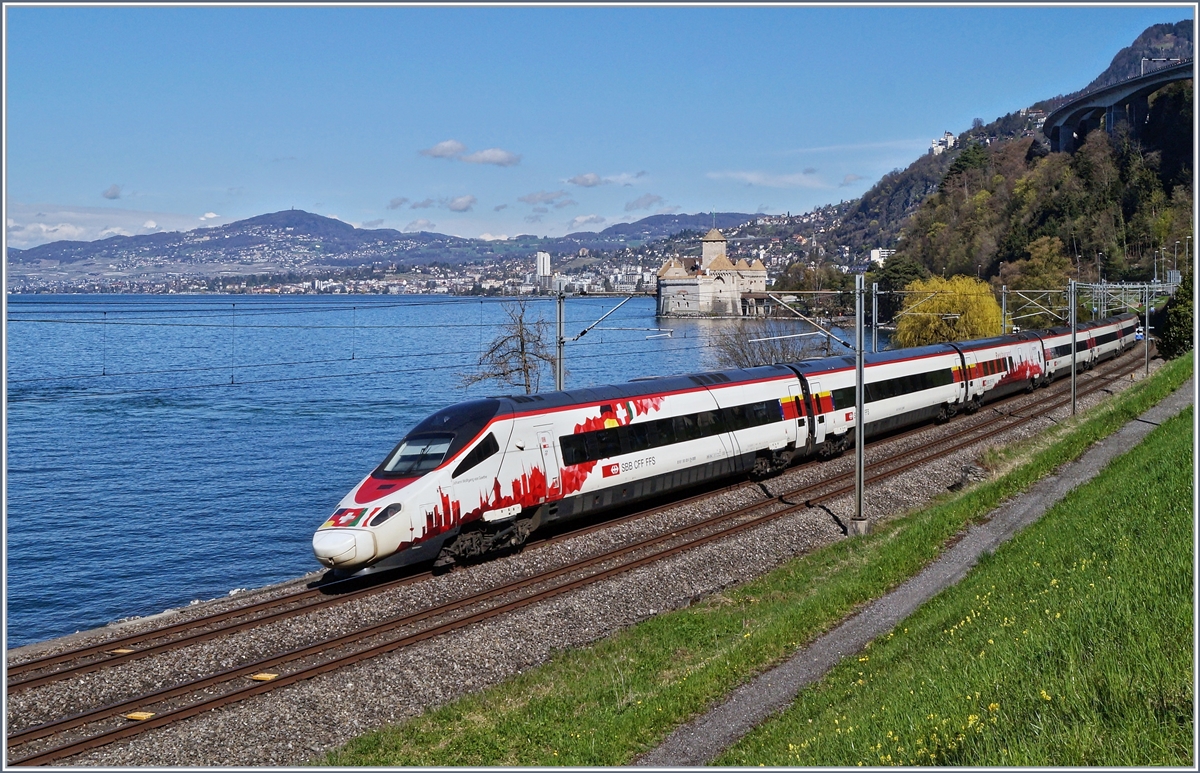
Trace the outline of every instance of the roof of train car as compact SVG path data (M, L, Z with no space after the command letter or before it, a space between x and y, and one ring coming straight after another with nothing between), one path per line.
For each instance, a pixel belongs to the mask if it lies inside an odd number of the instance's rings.
M558 409L582 404L599 403L606 401L682 392L723 385L755 382L795 375L783 365L769 365L745 369L736 369L648 378L623 383L528 395L503 396L492 398L499 401L512 413L520 414Z
M868 365L907 360L936 355L956 352L950 344L934 344L925 346L891 350L865 354L864 365ZM788 367L792 368L806 376L842 370L856 367L856 359L853 355L811 359L793 363L787 363Z

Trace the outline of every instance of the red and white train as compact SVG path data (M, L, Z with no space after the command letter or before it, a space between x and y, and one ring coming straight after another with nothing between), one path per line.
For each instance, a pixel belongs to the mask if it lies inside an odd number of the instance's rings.
M855 358L831 357L754 368L665 377L553 393L480 399L449 406L418 423L373 472L347 494L313 536L313 552L322 564L346 575L434 560L447 565L519 545L539 527L723 477L774 474L802 457L837 455L853 441ZM987 400L1043 385L1070 372L1071 339L1069 327L883 352L865 355L865 434L871 435L930 420L945 421L960 411L971 413ZM1082 369L1133 346L1138 317L1124 314L1101 321L1077 325L1076 349Z

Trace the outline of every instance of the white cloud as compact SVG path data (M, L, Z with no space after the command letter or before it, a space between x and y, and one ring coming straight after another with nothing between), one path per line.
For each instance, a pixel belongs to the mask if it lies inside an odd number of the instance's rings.
M593 214L589 215L574 217L567 226L569 231L577 229L581 226L592 224L601 224L606 222L605 218L597 215Z
M570 206L574 206L578 204L578 202L568 198L553 204L554 208L559 209Z
M647 193L640 197L625 204L625 212L643 209L647 209L657 204L663 203L664 199L660 196Z
M646 175L646 171L640 171L635 174L625 172L603 177L591 172L574 176L566 181L582 187L594 187L607 184L616 184L626 186L632 185L634 181Z
M518 165L522 156L497 148L491 148L467 155L461 157L461 160L471 163L490 164L504 167Z
M403 230L407 232L424 231L428 231L434 228L436 224L426 219L419 219L409 223Z
M552 192L540 191L522 196L518 198L519 201L530 204L545 204L553 202L558 199L568 196L567 192L563 190Z
M99 236L101 239L113 236L131 236L132 234L124 228L117 226L110 226L100 231Z
M493 211L498 212L508 207L508 204L499 204L501 205L496 205L493 209Z
M525 217L524 221L531 224L536 223L541 223L543 220L543 216L540 214L533 214Z
M148 220L143 223L142 228L149 230L156 230L158 227L157 223L153 220Z
M463 154L466 150L466 146L456 140L451 139L436 144L433 147L418 151L422 155L437 158L455 158Z
M436 202L432 198L428 198L424 200L419 202L414 202L410 207L410 209L420 209L429 208L435 205Z
M207 212L202 216L200 218L201 221L207 221L207 220L219 218L220 216L213 212Z
M605 184L609 181L594 173L585 173L569 178L567 182L583 187L594 187Z
M635 180L642 178L647 174L645 171L640 171L635 174L626 173L622 173L608 177L605 181L624 186L631 186Z
M846 174L842 181L839 185L839 187L845 187L850 185L860 180L864 179L862 176L850 173L852 174Z
M101 193L104 198L112 200L119 199L121 196L121 192L122 186L116 184L115 183Z
M496 235L486 232L481 234L480 234L478 238L489 241L502 240L507 240L508 236L504 234L496 234Z
M777 188L824 188L828 187L809 173L773 174L755 171L741 171L737 172L711 172L706 175L711 179L732 179L754 186Z
M446 202L446 207L452 211L457 212L463 212L470 211L477 201L476 197L472 195L466 195L457 197Z
M388 210L393 210L398 209L410 200L405 197L397 197L390 200L387 206Z

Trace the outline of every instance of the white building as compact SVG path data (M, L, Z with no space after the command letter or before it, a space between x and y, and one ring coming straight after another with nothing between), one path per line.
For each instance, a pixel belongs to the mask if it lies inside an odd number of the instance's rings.
M956 144L956 136L947 130L941 138L932 141L930 153L935 156L954 148Z
M875 248L870 251L870 260L872 264L881 267L885 264L886 260L892 256L896 250Z
M735 265L729 261L726 252L726 238L715 228L702 238L701 258L668 258L657 274L657 313L662 316L755 316L765 314L768 300L766 294L767 270L759 258L749 265L743 258Z

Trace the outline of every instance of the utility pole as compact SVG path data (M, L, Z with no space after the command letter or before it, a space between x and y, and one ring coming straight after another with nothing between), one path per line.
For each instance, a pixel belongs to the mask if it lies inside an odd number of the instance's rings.
M556 391L563 391L565 386L564 350L565 340L565 296L560 286L556 294L556 346L555 379Z
M1005 335L1007 331L1007 289L1006 285L1002 285L1002 312L1001 329L1000 334Z
M855 414L855 510L850 526L851 535L864 535L868 533L870 524L863 512L865 420L864 358L865 346L863 311L864 303L864 279L862 274L857 274L855 291L856 303L856 357Z
M878 330L878 305L877 301L878 291L878 283L872 283L872 352L875 353L879 350L877 348Z
M1077 286L1075 280L1070 280L1068 289L1069 321L1071 329L1071 351L1072 355L1071 364L1071 412L1073 417L1077 413L1076 396L1076 381L1078 350L1076 325L1077 321L1076 300Z
M1148 377L1149 373L1150 353L1150 329L1151 310L1150 306L1151 300L1150 288L1147 284L1144 289L1144 304L1145 316L1143 330L1144 352L1145 359L1144 376Z

